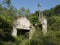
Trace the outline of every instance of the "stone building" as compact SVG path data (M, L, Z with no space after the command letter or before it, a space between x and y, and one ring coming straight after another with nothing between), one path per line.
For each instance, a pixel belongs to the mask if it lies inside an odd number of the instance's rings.
M17 37L19 35L24 35L24 36L29 38L30 40L32 36L34 31L35 31L34 27L33 26L30 22L26 17L16 17L15 21L13 22L15 23L13 27L12 35L13 37ZM28 36L27 37L27 35L28 35Z
M39 21L41 22L42 30L43 34L45 35L47 31L47 18L44 16L39 16ZM43 15L43 14L42 13L42 15Z
M31 39L33 34L35 30L34 26L33 26L27 18L23 16L21 17L20 16L16 17L16 19L14 20L14 24L12 34L13 37L17 37L19 35L24 35L24 37L29 37L27 38ZM40 6L38 5L39 18L40 23L41 21L41 26L43 34L45 35L47 31L47 19L44 15L43 17L43 13L40 12Z
M38 4L38 8L39 16L39 20L41 23L42 31L44 35L46 34L47 30L47 19L40 10L40 4Z

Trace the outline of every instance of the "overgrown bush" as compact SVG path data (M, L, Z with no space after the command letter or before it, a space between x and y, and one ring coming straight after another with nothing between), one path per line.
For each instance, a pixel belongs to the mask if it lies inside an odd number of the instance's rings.
M30 45L60 45L60 36L58 35L60 35L59 31L53 32L55 31L48 31L46 35L41 35L44 33L38 32L39 33L36 32L30 42Z

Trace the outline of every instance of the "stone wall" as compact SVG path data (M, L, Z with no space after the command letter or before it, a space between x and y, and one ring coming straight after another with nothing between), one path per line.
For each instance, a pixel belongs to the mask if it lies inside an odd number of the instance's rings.
M29 30L29 38L30 40L32 36L35 29L34 28L30 22L26 17L19 17L19 19L18 17L16 21L15 19L15 26L13 28L12 35L13 37L17 37L17 29L22 29Z

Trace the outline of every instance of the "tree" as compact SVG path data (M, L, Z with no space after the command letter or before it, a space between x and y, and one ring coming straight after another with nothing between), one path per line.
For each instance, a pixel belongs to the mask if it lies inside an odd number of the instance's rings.
M28 17L30 14L30 10L28 9L26 9L23 7L21 8L20 9L18 12L19 17L20 16L24 16Z
M10 7L11 5L11 0L3 0L2 2L8 6L6 7Z
M36 13L30 15L29 18L30 21L36 29L36 30L40 30L42 27L41 26L41 22L39 20L38 11L34 12Z
M59 25L60 27L59 21L60 23L60 17L59 19L60 15L60 5L59 5L55 6L55 7L48 10L43 11L45 16L47 17L48 23L48 30L56 30L54 31L59 30Z
M54 30L55 31L60 30L60 16L52 16L48 21L49 25L48 23L48 26L50 30Z
M5 41L11 40L9 38L13 37L11 36L11 32L13 28L13 19L12 15L14 15L13 11L15 10L11 9L10 10L9 14L10 13L8 16L8 8L10 7L4 7L2 3L0 6L0 40Z
M60 5L58 5L54 8L55 14L60 14Z

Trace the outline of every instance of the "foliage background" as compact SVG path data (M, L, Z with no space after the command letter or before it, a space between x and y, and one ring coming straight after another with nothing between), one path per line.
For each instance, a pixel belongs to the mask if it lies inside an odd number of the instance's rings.
M0 4L0 45L60 45L60 5L56 5L56 6L50 9L42 11L45 17L46 15L48 22L47 26L48 24L48 31L46 35L42 35L44 34L41 32L41 25L38 18L38 11L34 12L36 13L31 14L29 9L25 9L24 7L20 8L20 10L17 10L11 3L12 0L3 0ZM36 30L31 40L27 39L25 39L21 36L16 37L16 38L11 36L12 30L13 30L14 22L16 16L26 16L30 21L36 29Z

